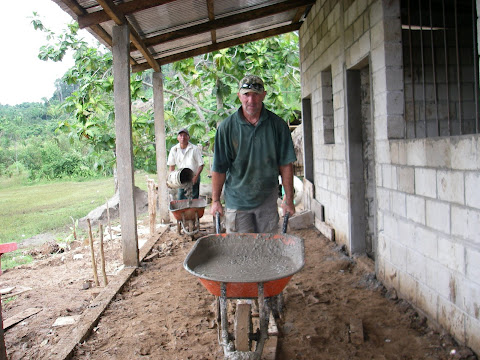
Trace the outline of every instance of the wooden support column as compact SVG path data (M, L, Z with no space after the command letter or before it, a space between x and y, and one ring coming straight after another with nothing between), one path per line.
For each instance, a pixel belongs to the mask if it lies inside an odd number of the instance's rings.
M134 177L133 156L132 133L131 106L130 81L129 52L130 52L129 29L127 25L113 26L113 52L114 93L115 115L116 143L116 153L117 173L119 188L119 207L121 231L123 250L123 261L125 266L130 267L139 267L139 258L138 241L136 223L136 211L134 197Z
M8 360L7 355L4 337L3 320L2 310L1 301L0 302L0 326L1 324L0 333L0 360Z
M170 222L168 189L166 184L167 180L167 172L166 141L165 131L164 108L164 97L162 73L161 72L153 72L153 86L154 108L155 135L156 149L156 162L157 166L158 188L159 216L161 223L167 224Z

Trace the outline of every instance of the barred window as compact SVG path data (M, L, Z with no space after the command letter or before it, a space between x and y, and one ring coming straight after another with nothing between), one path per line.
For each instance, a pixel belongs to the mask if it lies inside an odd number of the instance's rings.
M403 53L406 138L419 138L443 136L450 136L479 133L478 84L477 12L475 0L401 0L402 33Z

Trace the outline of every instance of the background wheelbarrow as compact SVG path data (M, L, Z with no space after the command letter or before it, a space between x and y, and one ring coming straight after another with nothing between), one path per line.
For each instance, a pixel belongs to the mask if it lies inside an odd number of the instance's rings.
M207 204L207 202L205 198L196 199L174 200L170 202L169 209L172 213L177 221L177 229L179 234L183 232L194 240L194 235L199 232L200 228L200 224L199 220L204 214L204 210Z
M288 216L284 219L283 234L218 234L219 222L217 217L217 235L209 235L199 238L190 251L184 262L184 267L187 271L196 276L209 292L217 297L219 332L219 341L223 347L225 359L260 359L265 342L268 337L268 323L271 311L277 318L280 305L282 292L292 276L304 267L304 244L303 239L290 235L285 234ZM230 334L228 330L227 307L227 299L258 299L259 320L260 326L256 333L253 333L251 304L247 303L237 304L235 317L234 334ZM252 341L256 342L255 350L252 350Z

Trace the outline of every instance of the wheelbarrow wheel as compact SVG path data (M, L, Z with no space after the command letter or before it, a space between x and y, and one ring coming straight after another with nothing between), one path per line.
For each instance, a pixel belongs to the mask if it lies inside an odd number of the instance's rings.
M235 315L235 347L237 351L241 351L246 352L250 351L251 345L250 335L252 332L253 325L252 327L251 304L237 304Z
M180 220L177 220L177 231L180 236L182 231L182 226Z

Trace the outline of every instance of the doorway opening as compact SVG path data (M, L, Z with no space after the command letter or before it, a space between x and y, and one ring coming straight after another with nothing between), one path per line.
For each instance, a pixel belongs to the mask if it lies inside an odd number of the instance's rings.
M346 72L347 126L347 159L349 195L350 253L365 253L375 260L376 236L376 215L374 141L374 131L372 113L370 70L367 58L362 63Z

